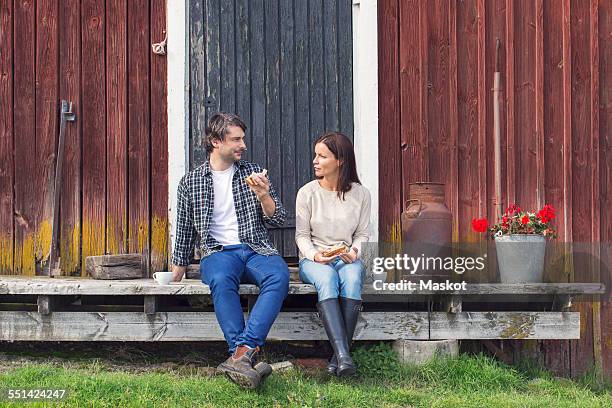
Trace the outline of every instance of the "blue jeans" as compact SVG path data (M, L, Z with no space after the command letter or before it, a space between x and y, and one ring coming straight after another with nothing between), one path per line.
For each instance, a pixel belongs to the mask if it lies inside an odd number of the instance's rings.
M246 345L252 348L263 345L270 329L280 310L289 288L289 273L287 265L281 257L277 255L267 256L258 254L245 244L224 246L222 251L214 253L202 259L200 265L202 282L210 286L216 316L225 338L229 346L229 351L232 355L238 345ZM254 306L250 312L246 327L238 293L240 283L249 283L257 285L260 289L260 293Z
M318 294L318 300L322 301L329 298L343 297L357 300L361 300L361 293L363 285L363 278L365 270L364 264L359 259L352 263L346 265L339 257L328 264L321 264L305 258L300 261L299 275L302 282L312 284L316 287Z

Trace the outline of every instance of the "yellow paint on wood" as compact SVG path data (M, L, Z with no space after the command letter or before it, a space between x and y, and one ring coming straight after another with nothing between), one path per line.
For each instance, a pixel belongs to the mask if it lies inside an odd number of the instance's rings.
M147 250L148 246L149 234L149 227L148 222L140 222L138 226L137 243L138 252L143 253Z
M80 229L78 225L74 225L71 235L62 236L60 240L60 267L63 275L73 275L77 272L80 272Z
M151 268L152 272L159 271L167 269L168 245L168 224L167 217L161 218L157 216L153 216L152 222L151 241Z
M44 265L48 259L50 252L52 237L52 219L46 219L37 225L35 248L36 261Z
M2 235L0 238L0 274L14 274L13 265L14 255L13 240L12 236Z
M126 216L122 219L121 230L116 229L117 223L111 215L107 214L107 230L106 234L107 244L107 253L112 254L122 254L128 252L127 235L128 237L127 220Z
M88 256L104 255L105 250L105 234L104 221L93 222L88 220L83 220L82 226L83 230L82 237L82 244L81 265L85 266L85 261ZM84 266L81 269L81 275L85 276L86 272Z
M393 223L390 229L390 234L389 238L391 243L397 243L401 244L402 240L402 233L401 222L398 221Z
M16 241L15 246L15 259L14 270L16 275L35 276L36 272L35 259L35 238L33 233L26 233L21 242Z

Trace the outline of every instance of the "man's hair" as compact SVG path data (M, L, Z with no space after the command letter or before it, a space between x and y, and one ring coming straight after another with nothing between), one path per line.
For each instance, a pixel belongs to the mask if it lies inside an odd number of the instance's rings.
M212 140L216 139L220 141L224 141L225 136L228 132L230 126L235 126L239 127L246 132L247 126L238 115L225 112L217 112L211 116L206 127L204 142L206 151L209 155L213 151L214 147L212 143Z

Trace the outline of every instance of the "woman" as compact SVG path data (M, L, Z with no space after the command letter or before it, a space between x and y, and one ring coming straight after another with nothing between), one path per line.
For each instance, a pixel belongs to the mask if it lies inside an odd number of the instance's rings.
M345 376L354 374L356 369L349 353L349 348L361 308L361 292L365 269L361 259L361 244L369 239L370 207L370 192L360 182L356 171L355 156L352 144L346 136L337 132L323 134L315 143L315 156L313 162L316 179L303 186L298 192L296 202L296 242L299 249L300 263L299 275L303 282L313 284L319 293L317 307L335 354L328 365L328 372L334 375ZM345 245L349 250L336 256L327 257L322 254L337 245Z

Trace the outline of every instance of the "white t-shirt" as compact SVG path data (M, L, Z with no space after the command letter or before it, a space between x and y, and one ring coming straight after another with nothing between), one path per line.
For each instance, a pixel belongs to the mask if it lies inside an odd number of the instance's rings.
M214 197L213 215L209 230L210 235L222 245L229 245L240 244L238 229L238 222L234 204L234 200L232 190L232 181L235 170L235 166L231 166L227 169L222 171L216 171L211 169L213 181Z

